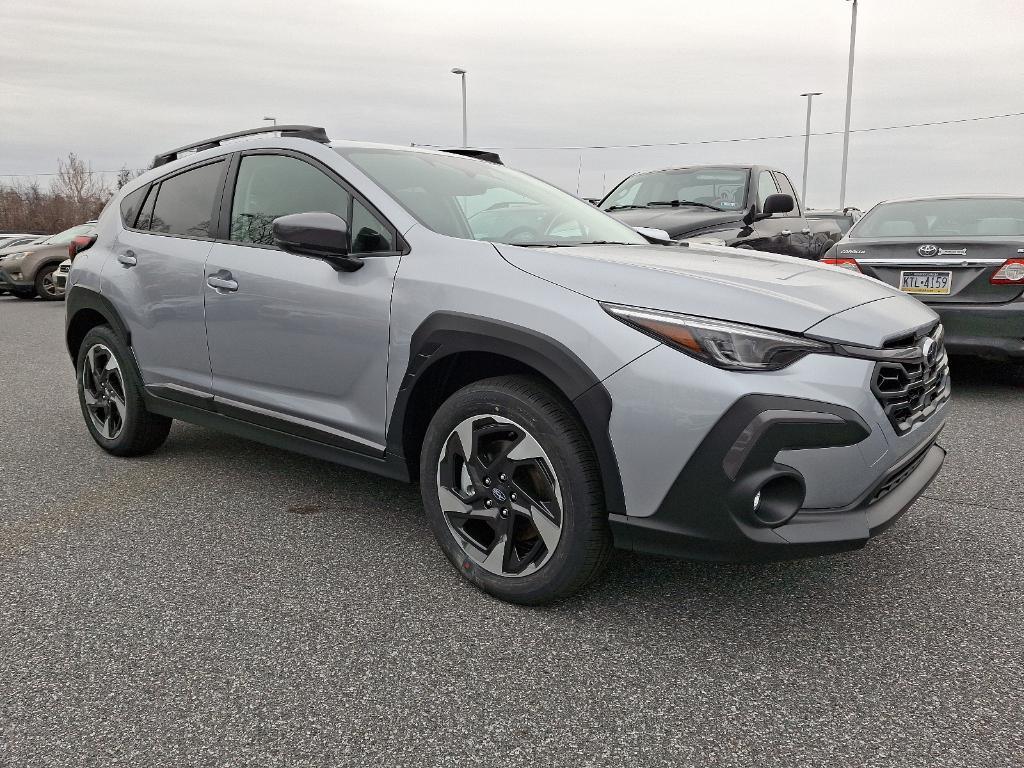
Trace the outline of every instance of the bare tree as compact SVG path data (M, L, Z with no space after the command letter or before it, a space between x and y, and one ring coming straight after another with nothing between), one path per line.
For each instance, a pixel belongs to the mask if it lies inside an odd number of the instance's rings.
M98 175L93 173L91 167L82 161L75 153L71 151L66 160L58 159L58 172L51 186L51 193L57 197L63 197L80 206L89 203L102 196L109 194Z

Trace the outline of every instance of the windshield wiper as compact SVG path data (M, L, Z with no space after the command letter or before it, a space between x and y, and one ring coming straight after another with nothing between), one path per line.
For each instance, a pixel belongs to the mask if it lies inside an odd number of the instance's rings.
M694 206L706 208L717 211L722 212L723 209L707 204L695 201L681 200L674 200L670 201L657 201L648 203L649 207L658 206L668 206L672 207L689 206Z
M614 205L605 210L606 212L611 211L633 209L643 209L647 207L643 205L627 204L623 204L621 205Z

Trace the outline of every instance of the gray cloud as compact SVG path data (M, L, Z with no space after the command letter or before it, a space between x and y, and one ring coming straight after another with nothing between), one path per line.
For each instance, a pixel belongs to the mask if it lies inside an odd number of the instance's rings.
M469 69L471 143L508 146L656 142L798 133L803 130L803 90L825 91L815 102L815 130L842 128L850 5L839 0L737 1L714 4L644 0L628 3L522 0L513 4L464 0L282 3L263 0L129 3L95 0L88 4L5 0L0 16L6 39L0 51L0 174L53 171L58 157L74 150L99 169L146 165L155 152L197 138L257 124L268 113L284 121L323 124L334 137L402 143L456 143L460 132L459 92L452 65ZM1019 50L1024 7L1018 0L861 0L854 126L867 127L1024 110L1024 59ZM1024 118L857 135L852 139L849 201L863 206L888 196L960 190L1022 192ZM802 138L737 144L603 151L504 151L507 161L574 191L594 196L635 169L700 162L757 161L777 164L800 177ZM837 203L841 141L837 136L813 138L809 203L824 206Z

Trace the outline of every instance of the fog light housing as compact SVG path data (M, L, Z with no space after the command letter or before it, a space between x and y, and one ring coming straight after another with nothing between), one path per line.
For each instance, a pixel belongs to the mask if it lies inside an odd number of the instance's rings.
M767 481L757 491L753 499L753 516L759 524L769 527L778 527L788 522L799 510L805 497L805 486L801 479L795 474L778 474Z

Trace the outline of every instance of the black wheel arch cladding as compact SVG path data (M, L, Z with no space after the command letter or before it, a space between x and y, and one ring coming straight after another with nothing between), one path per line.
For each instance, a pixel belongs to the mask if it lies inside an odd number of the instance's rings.
M437 366L461 353L485 353L507 358L533 370L551 382L574 407L593 445L600 470L606 506L611 513L625 514L625 503L617 461L609 432L612 403L610 395L595 374L565 345L533 330L498 320L454 312L436 312L427 317L412 335L408 364L398 392L387 434L387 453L406 459L405 438L410 415L410 401L418 383Z

